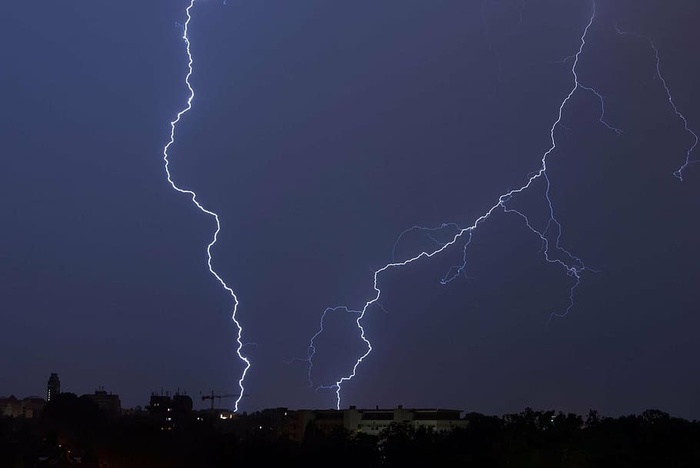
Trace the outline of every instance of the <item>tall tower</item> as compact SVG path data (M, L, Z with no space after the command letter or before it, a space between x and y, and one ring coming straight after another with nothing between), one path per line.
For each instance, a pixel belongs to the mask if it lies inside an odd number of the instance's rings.
M51 373L50 377L47 384L47 402L60 393L60 381L57 373Z

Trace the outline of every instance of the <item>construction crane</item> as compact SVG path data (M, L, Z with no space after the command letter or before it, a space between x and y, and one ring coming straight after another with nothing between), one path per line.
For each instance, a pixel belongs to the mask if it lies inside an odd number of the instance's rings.
M209 395L202 395L201 399L203 401L207 400L211 400L211 406L210 408L213 413L214 410L214 400L217 399L220 401L222 398L237 397L240 395L236 394L229 394L221 395L215 394L213 389ZM242 397L246 397L249 395L247 394L243 394Z

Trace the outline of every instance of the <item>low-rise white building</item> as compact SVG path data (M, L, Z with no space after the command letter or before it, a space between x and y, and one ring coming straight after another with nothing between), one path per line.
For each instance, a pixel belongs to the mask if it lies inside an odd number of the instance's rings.
M429 428L434 431L441 432L467 426L468 421L461 418L462 410L431 408L404 408L400 406L388 409L376 407L375 409L360 409L353 406L344 410L327 409L321 410L290 410L284 409L284 422L282 431L294 440L299 441L303 439L307 426L312 423L316 429L327 433L341 429L353 433L361 433L371 435L379 435L393 424L404 424L414 429L423 428Z
M344 411L344 426L346 430L374 435L378 435L393 424L404 424L414 429L423 428L428 428L439 432L452 430L459 427L464 427L469 423L461 418L461 410L433 408L403 408L400 404L397 408L391 409L376 408L372 409L358 409L354 407Z

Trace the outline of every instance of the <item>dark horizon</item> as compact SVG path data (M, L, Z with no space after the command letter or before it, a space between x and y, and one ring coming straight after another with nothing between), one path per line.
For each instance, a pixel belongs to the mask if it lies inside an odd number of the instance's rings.
M39 417L28 420L0 417L0 461L3 465L70 466L77 464L89 467L108 466L137 468L208 466L212 467L279 465L327 466L330 457L349 466L386 467L415 465L462 466L615 467L697 466L700 458L696 442L700 432L700 422L689 422L652 409L638 415L609 419L593 412L585 416L529 409L499 417L473 413L463 415L449 410L348 410L339 415L335 411L292 411L277 409L236 416L191 411L191 403L184 400L154 400L148 411L116 416L102 401L65 394L47 404Z
M342 411L350 409L369 410L415 409L456 410L464 414L480 414L486 416L501 417L526 411L546 412L550 411L574 414L584 417L593 411L601 417L614 418L621 418L633 416L639 416L648 411L660 411L672 417L686 420L690 422L700 422L697 418L689 418L679 415L670 413L659 407L648 407L639 412L617 413L604 413L593 407L580 411L569 411L554 407L536 407L528 406L512 411L500 413L489 413L480 411L476 409L451 407L443 407L428 404L407 406L399 402L393 405L382 406L378 405L369 405L362 407L354 405L338 408L332 405L327 407L292 407L283 404L264 408L258 408L253 411L240 410L240 414L253 414L283 408L292 411L302 411L306 410L317 411L333 410ZM215 405L213 409L217 411L233 411L233 405L225 402L237 399L237 394L221 395L211 392L202 392L195 395L179 388L174 389L160 388L143 394L143 402L131 406L121 405L122 410L130 411L140 408L145 411L149 405L148 400L153 396L171 396L178 395L187 396L192 399L194 411L207 411L211 409L211 395L214 394ZM87 396L101 392L121 398L119 394L103 386L97 386L91 391L75 391L74 389L62 387L60 393L64 395ZM23 395L11 392L0 394L0 399L14 397L19 400L26 399L40 398L47 403L45 384L43 392Z
M65 390L81 395L100 387L119 395L125 407L143 406L151 391L183 389L196 400L201 394L240 394L240 412L277 407L336 407L340 382L340 407L415 406L421 402L500 415L530 407L584 414L592 408L612 417L655 409L690 420L700 419L699 313L700 249L700 147L700 63L695 56L700 6L691 0L563 0L500 0L425 2L268 2L159 0L148 5L100 4L83 0L61 5L41 0L7 5L2 56L6 111L0 119L5 166L1 173L0 288L0 395L41 395L51 372L58 372ZM167 158L173 181L218 217L221 229L211 250L214 276L208 269L207 248L216 230L215 220L167 182L163 158L173 120L187 105L185 23L193 61L193 107L181 116ZM235 301L219 279L235 294L241 333L231 318Z

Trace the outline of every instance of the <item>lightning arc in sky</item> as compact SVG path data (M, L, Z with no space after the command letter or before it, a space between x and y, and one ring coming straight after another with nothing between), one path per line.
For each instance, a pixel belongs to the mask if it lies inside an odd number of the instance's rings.
M192 190L180 188L173 180L169 168L169 156L168 151L175 141L175 130L182 117L191 110L195 93L190 81L193 70L193 57L191 51L188 30L191 19L191 11L196 0L191 0L186 10L186 20L183 26L183 33L182 38L185 42L188 65L188 71L185 78L185 83L189 92L185 107L177 113L176 118L170 122L171 128L170 139L163 149L163 159L168 181L174 190L190 196L197 208L214 219L216 224L216 228L211 241L207 246L207 264L210 272L230 295L233 300L232 318L237 328L237 355L244 364L244 369L238 382L240 391L234 406L234 411L238 411L239 404L244 395L244 379L251 365L249 359L242 354L242 349L244 345L242 341L242 327L237 318L238 299L235 293L212 267L212 256L211 249L216 244L221 227L218 214L203 207L197 199L197 194Z
M636 33L623 31L616 25L616 32L622 36L629 35L641 39L646 40L654 53L656 75L660 80L664 89L668 101L677 117L681 120L684 126L684 130L693 138L692 144L687 148L684 163L674 172L674 176L683 181L683 173L688 166L699 161L691 159L693 153L699 142L699 137L689 126L687 119L680 111L674 101L668 84L661 71L661 62L659 50L654 42L649 37Z
M561 123L566 106L577 91L582 90L591 94L599 101L600 111L598 122L620 136L622 130L608 123L605 118L605 98L594 88L581 82L577 70L580 58L585 48L588 33L596 18L596 2L592 0L590 16L580 38L580 45L575 53L563 62L572 61L571 72L573 79L572 88L560 103L556 119L549 130L551 145L542 157L540 169L530 174L523 186L502 194L494 205L467 227L461 228L453 223L446 223L434 228L415 226L401 233L393 248L391 262L374 271L373 278L374 295L357 313L356 323L360 337L366 345L366 351L357 360L349 373L330 385L320 385L316 389L334 389L337 409L341 409L341 391L343 384L354 378L361 363L369 356L373 349L361 322L372 306L382 307L379 302L382 291L379 286L379 277L383 273L398 267L404 267L420 260L438 255L453 245L463 242L463 253L460 264L453 266L441 280L441 284L446 284L467 272L467 250L477 228L494 214L500 211L520 217L531 232L540 238L542 245L541 252L547 262L557 265L571 278L568 303L564 310L550 313L550 319L566 316L574 306L574 295L584 272L597 272L585 265L583 261L561 245L562 226L556 217L553 203L550 194L550 179L547 170L547 159L557 148L555 133ZM543 228L536 227L525 213L508 206L510 200L540 183L544 183L544 200L550 217ZM436 245L434 250L425 250L410 258L398 262L394 257L396 246L403 236L410 231L420 231ZM685 117L680 113L673 100L667 83L661 74L659 52L654 43L644 36L623 32L618 29L618 34L631 34L648 40L655 53L657 75L661 80L674 113L682 120L686 131L694 137L694 143L687 150L684 164L673 174L681 180L684 169L693 162L690 155L698 144L698 136L691 130ZM350 311L346 306L326 309L322 314L320 329L311 339L307 354L308 372L310 383L313 366L313 358L316 353L315 341L323 331L323 322L327 314L339 310ZM457 229L448 242L442 242L434 235L438 232Z
M562 225L557 219L550 192L551 185L547 167L547 159L557 148L556 131L561 126L565 108L577 91L583 91L593 95L600 105L599 123L620 136L622 130L606 121L605 97L594 88L581 82L577 69L580 58L584 51L589 30L596 19L596 0L591 0L591 13L579 40L579 47L573 55L565 59L564 63L571 62L572 87L561 102L555 119L549 131L551 145L542 155L539 170L530 173L522 186L508 191L499 196L495 204L480 216L468 227L460 227L454 223L444 223L436 228L413 226L400 234L393 247L391 261L373 272L373 285L374 295L358 311L345 306L338 306L325 309L321 317L319 330L311 338L306 358L300 360L308 363L308 381L312 388L313 359L316 353L315 341L324 331L324 320L329 313L341 312L354 314L359 336L366 346L366 351L357 359L350 372L329 385L320 385L316 389L331 389L335 391L337 409L341 408L341 392L343 384L354 378L360 365L371 353L374 348L366 336L362 321L370 308L375 307L381 309L379 279L381 274L395 268L407 266L422 259L434 257L451 247L462 244L461 262L448 270L439 283L446 285L462 275L466 275L468 249L477 228L498 212L519 217L526 228L540 239L542 245L540 252L546 261L561 268L571 279L567 305L562 311L550 313L550 319L566 316L574 306L575 290L579 285L584 272L595 272L578 257L561 245ZM189 195L196 208L214 219L216 226L211 242L207 246L207 265L210 272L233 299L232 319L237 327L237 355L244 364L244 369L238 382L240 391L234 407L236 412L244 393L244 381L251 364L248 358L242 354L243 343L242 338L243 329L237 318L238 298L234 292L213 268L211 250L217 241L221 226L218 214L205 208L197 199L197 194L192 190L180 188L173 180L169 168L169 150L175 141L176 128L185 114L191 110L195 93L190 81L193 71L193 60L188 33L190 23L192 19L191 12L197 0L191 0L185 11L187 19L182 26L182 38L185 42L187 59L187 73L184 81L189 92L185 107L178 112L171 124L170 139L163 149L163 159L168 181L174 190ZM619 36L629 36L647 40L654 53L656 73L662 84L673 111L682 122L685 130L694 140L686 150L684 163L672 174L682 181L684 171L689 165L699 162L691 157L699 142L699 136L692 131L687 120L675 104L668 84L661 72L661 62L659 50L651 39L640 34L624 31L616 27ZM549 218L543 227L537 227L523 211L510 207L509 202L523 192L533 190L535 186L541 187ZM434 246L433 250L424 250L412 257L402 260L395 259L396 248L405 234L415 231L420 232L431 240ZM440 240L440 235L447 236L448 241Z

